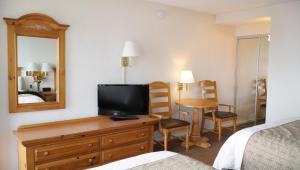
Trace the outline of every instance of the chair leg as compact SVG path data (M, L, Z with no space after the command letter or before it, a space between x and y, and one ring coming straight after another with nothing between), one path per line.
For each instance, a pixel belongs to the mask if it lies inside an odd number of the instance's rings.
M233 131L235 134L236 130L236 121L238 120L234 119L233 122Z
M218 124L218 137L219 143L221 141L222 135L222 131L221 122L219 119Z
M168 143L168 137L169 133L165 130L163 131L164 135L164 150L167 151Z
M187 126L186 131L186 143L185 141L186 145L186 150L188 153L189 147L189 126Z
M214 121L214 132L218 132L218 130L217 121Z

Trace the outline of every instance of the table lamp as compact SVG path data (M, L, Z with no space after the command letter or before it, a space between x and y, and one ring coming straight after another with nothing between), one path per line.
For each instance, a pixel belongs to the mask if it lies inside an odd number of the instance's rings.
M135 42L130 41L126 41L124 46L122 55L121 60L121 64L123 68L123 83L126 84L127 82L126 72L126 68L129 67L130 63L130 58L133 57L137 57L139 56L139 52L138 49L137 44L133 43Z

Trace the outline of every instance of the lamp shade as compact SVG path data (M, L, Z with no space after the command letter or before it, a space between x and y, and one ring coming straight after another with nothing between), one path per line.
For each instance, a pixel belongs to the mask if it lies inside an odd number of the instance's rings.
M194 83L195 82L192 71L188 70L183 71L181 72L180 83L186 83L184 84L190 83Z
M139 56L139 53L138 49L137 44L131 41L126 41L124 47L122 55L122 57L135 57Z
M28 71L40 71L40 68L38 64L33 62L29 63L29 64L26 69Z
M51 72L53 69L49 63L42 63L41 70L43 72Z

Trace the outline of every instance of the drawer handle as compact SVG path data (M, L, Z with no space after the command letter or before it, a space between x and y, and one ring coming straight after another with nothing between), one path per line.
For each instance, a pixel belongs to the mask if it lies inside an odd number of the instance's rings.
M141 136L145 136L145 133L142 133Z
M143 146L141 146L140 149L143 150L146 148Z
M47 156L49 155L49 152L45 151L47 152L44 152L44 155Z
M92 147L94 145L92 144L88 144L89 147Z
M113 139L111 139L107 140L111 143L113 142Z
M88 162L91 163L93 162L93 159L89 159Z

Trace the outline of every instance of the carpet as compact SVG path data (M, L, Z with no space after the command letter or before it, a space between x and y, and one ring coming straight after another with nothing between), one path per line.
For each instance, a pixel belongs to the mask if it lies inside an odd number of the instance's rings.
M220 149L226 140L232 135L232 131L231 131L227 129L223 129L222 134L222 140L220 143L218 140L217 134L210 132L204 133L203 137L204 136L209 138L209 143L211 144L211 148L205 149L195 146L191 146L188 152L186 152L185 148L181 146L181 141L176 139L168 142L168 150L174 152L189 156L195 159L203 162L209 165L212 165ZM253 126L253 123L249 123L238 126L238 129L242 129L248 127ZM159 151L163 150L163 146L156 144L155 143L154 148L155 151Z

